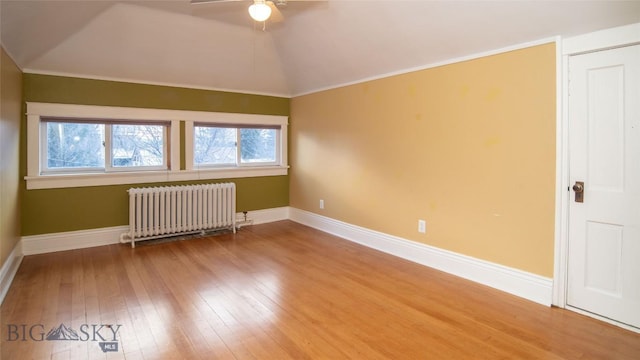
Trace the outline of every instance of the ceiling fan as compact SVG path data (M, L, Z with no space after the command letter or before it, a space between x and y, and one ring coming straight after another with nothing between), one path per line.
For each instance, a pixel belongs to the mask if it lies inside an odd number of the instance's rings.
M283 7L287 5L287 0L189 0L192 5L199 4L220 3L233 2L246 2L250 1L254 3L248 7L248 12L252 19L259 22L263 22L269 19L274 22L280 22L284 20L284 18L278 7ZM292 1L296 0L288 0Z

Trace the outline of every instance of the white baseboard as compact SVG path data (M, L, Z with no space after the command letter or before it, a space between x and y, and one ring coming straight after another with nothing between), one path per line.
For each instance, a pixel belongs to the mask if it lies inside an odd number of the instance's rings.
M129 226L116 226L112 227L65 232L47 234L26 236L22 236L22 250L24 255L30 255L61 251L71 250L99 246L114 244L119 243L120 234L129 231Z
M20 241L18 241L4 263L0 269L0 305L1 305L8 291L17 272L23 258L22 250Z
M121 234L129 230L128 225L66 232L27 236L22 236L22 253L25 255L30 255L100 246L119 243L119 238ZM254 224L259 224L288 219L289 208L286 207L268 209L251 211L248 212L248 219L252 220ZM237 217L238 220L242 219L244 215L238 212Z
M490 262L452 252L346 223L299 209L289 208L289 215L291 220L363 245L378 250L488 286L535 302L550 307L552 299L552 279Z
M550 307L552 299L552 279L478 259L375 231L346 223L299 209L287 207L250 211L247 215L254 225L288 219L372 248L488 286ZM4 296L19 265L23 255L29 255L107 245L119 243L119 237L121 233L128 231L128 226L113 227L29 236L24 236L12 253L11 259L6 262L0 275L0 295ZM237 219L242 220L244 215L239 213Z
M278 208L273 208L260 210L248 211L247 214L247 218L252 221L254 225L272 222L278 221L285 220L289 219L289 207L280 207ZM244 218L244 213L236 213L236 221L242 221Z

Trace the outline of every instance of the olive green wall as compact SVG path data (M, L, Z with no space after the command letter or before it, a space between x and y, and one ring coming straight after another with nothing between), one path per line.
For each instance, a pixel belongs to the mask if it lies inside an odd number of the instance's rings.
M40 102L185 110L276 115L289 116L289 98L151 85L33 74L24 74L23 85L23 97L26 102ZM27 190L22 179L23 198L22 215L22 236L124 225L128 224L128 205L126 189L144 184L139 184L36 190ZM284 176L265 177L219 180L236 182L237 188L237 208L238 212L289 206L289 176ZM26 175L26 135L23 131L21 151L21 179ZM184 154L181 154L181 169L184 169ZM190 181L187 183L200 183L213 181ZM169 183L154 183L153 185L164 185Z
M19 149L19 138L22 108L21 96L22 78L22 73L3 48L0 48L0 66L1 70L0 85L0 207L0 268L4 263L20 239L20 214Z
M128 224L128 199L127 190L134 186L160 186L177 183L153 183L146 184L102 186L37 190L27 190L24 194L24 198L22 236L124 225ZM237 212L288 206L288 176L274 176L272 177L226 179L218 181L188 181L193 184L219 182L235 182L237 189Z
M34 102L49 102L71 104L134 107L166 109L223 112L257 114L282 115L289 115L289 102L288 98L185 88L88 79L31 74L24 74L24 91L25 101Z

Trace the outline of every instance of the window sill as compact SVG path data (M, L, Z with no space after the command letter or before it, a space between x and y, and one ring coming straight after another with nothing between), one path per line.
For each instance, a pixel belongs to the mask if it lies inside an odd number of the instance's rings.
M29 176L25 177L27 189L46 189L80 187L148 183L182 181L223 179L270 176L282 176L288 174L288 166L269 166L267 167L249 167L205 169L200 169L176 171L150 171L128 172L102 173L72 174L55 174L36 176Z

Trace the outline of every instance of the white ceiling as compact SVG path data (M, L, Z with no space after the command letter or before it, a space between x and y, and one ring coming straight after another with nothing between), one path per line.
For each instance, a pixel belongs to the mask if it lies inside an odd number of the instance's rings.
M368 1L362 0L290 1L282 10L286 21L279 23L256 24L249 17L246 9L251 2L238 2L198 5L190 5L189 0L139 1L90 0L70 1L0 0L2 46L25 72L76 76L285 96L294 96L467 56L557 36L571 36L606 28L640 22L640 1Z

